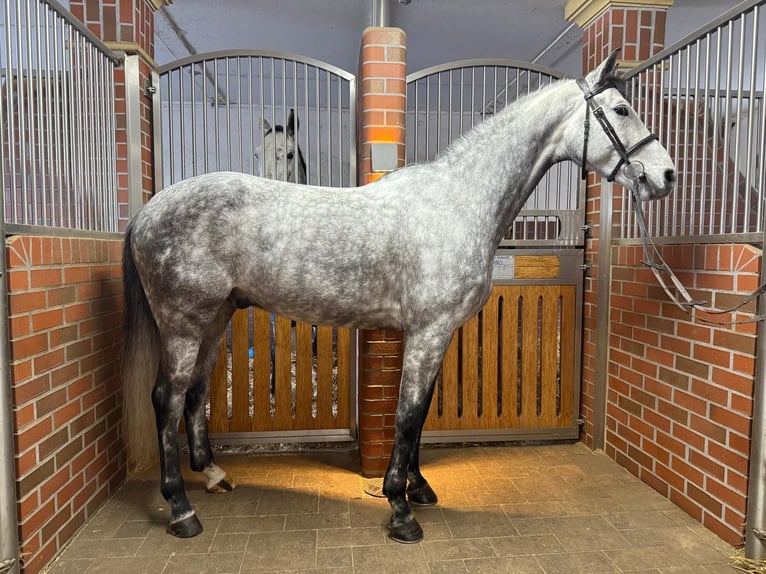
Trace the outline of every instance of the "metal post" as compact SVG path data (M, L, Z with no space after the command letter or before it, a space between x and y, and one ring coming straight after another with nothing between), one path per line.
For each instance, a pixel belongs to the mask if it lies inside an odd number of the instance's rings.
M390 25L389 0L371 0L371 26L376 27L387 27Z
M0 573L20 574L17 508L15 462L14 431L11 389L8 316L6 269L5 226L5 218L0 215L0 235L4 241L0 254ZM4 175L0 175L0 182L4 183Z
M20 548L18 536L19 530L17 514L14 431L11 386L9 340L9 321L6 270L5 223L5 209L0 215L0 236L3 240L3 245L0 251L0 572L19 574L20 570L19 562ZM13 100L0 98L0 136L7 139L12 154L14 147L14 137L12 133L12 123L8 121L12 116L12 110L7 109L4 102ZM6 95L11 93L13 75L9 73L10 63L6 61ZM0 185L7 190L6 174L5 169L0 169ZM6 38L10 43L10 32L6 29ZM10 7L8 5L6 15L9 19Z
M127 152L128 166L128 204L129 216L132 217L143 206L142 150L141 141L141 106L142 88L140 84L139 55L126 54L124 60L124 68L126 107Z
M766 443L764 439L766 434L766 373L766 328L762 321L758 327L756 350L756 367L753 397L753 417L751 431L750 466L749 471L746 523L745 552L747 558L757 560L766 559ZM766 313L766 297L759 297L758 314ZM762 264L760 278L761 283L766 280L766 270ZM766 247L766 232L762 244Z
M593 419L592 424L593 442L592 446L594 450L603 449L605 445L606 411L606 404L608 381L609 338L609 306L611 271L611 256L613 205L613 185L601 178L598 261L596 304L596 328L594 382Z

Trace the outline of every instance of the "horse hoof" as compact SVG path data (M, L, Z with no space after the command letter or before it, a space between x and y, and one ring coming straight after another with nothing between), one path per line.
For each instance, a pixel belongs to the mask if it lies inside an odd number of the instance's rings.
M432 506L438 504L438 497L427 482L421 486L416 488L408 487L407 492L408 499L411 504L422 506Z
M209 493L220 493L229 492L233 491L236 487L236 481L227 474L226 476L216 483L210 486L206 486L206 491Z
M389 537L396 542L407 544L418 543L423 539L423 530L413 515L409 518L405 523L395 525L393 519L391 521L388 526L389 533Z
M174 522L169 523L167 530L168 533L176 537L183 538L190 538L196 536L202 532L203 528L201 523L195 514L191 514L190 516Z

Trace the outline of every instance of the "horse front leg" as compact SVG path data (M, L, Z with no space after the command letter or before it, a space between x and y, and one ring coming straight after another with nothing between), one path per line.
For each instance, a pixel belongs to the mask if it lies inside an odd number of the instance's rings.
M171 508L171 516L167 529L170 534L183 538L193 537L202 532L202 526L187 498L183 479L181 475L178 436L178 428L184 408L185 387L180 387L170 381L164 374L162 366L152 393L152 400L155 410L159 444L161 475L160 491Z
M432 397L436 374L451 336L451 331L446 335L408 335L405 347L400 391L395 423L395 437L388 468L384 481L383 491L392 507L393 513L388 526L390 538L403 543L419 542L423 537L423 530L412 513L407 498L408 494L414 504L436 504L437 497L420 472L418 451L421 433Z

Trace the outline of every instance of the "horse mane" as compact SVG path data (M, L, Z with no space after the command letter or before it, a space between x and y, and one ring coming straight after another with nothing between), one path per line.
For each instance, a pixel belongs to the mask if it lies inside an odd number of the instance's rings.
M486 119L455 139L444 149L435 156L433 161L451 161L451 158L458 157L462 154L464 149L469 148L473 146L484 137L485 132L491 132L495 129L491 126L494 120L502 116L517 116L520 110L528 101L538 97L542 94L559 86L568 79L563 78L551 82L510 102L502 109L492 114L488 114Z

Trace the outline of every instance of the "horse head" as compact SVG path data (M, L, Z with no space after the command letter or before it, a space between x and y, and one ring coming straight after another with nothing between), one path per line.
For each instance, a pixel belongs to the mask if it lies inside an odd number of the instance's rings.
M586 102L575 115L575 122L578 126L577 133L584 134L574 140L582 142L581 162L584 177L588 169L592 169L608 179L634 190L640 200L659 199L669 194L675 185L676 173L674 164L668 152L649 131L625 97L624 82L614 75L618 50L616 50L597 68L577 83Z
M267 178L290 181L303 184L307 183L306 172L306 164L295 137L299 122L295 117L294 110L291 108L286 126L278 125L272 127L265 118L261 118L261 128L263 132L263 139L262 150L263 166L262 175Z

